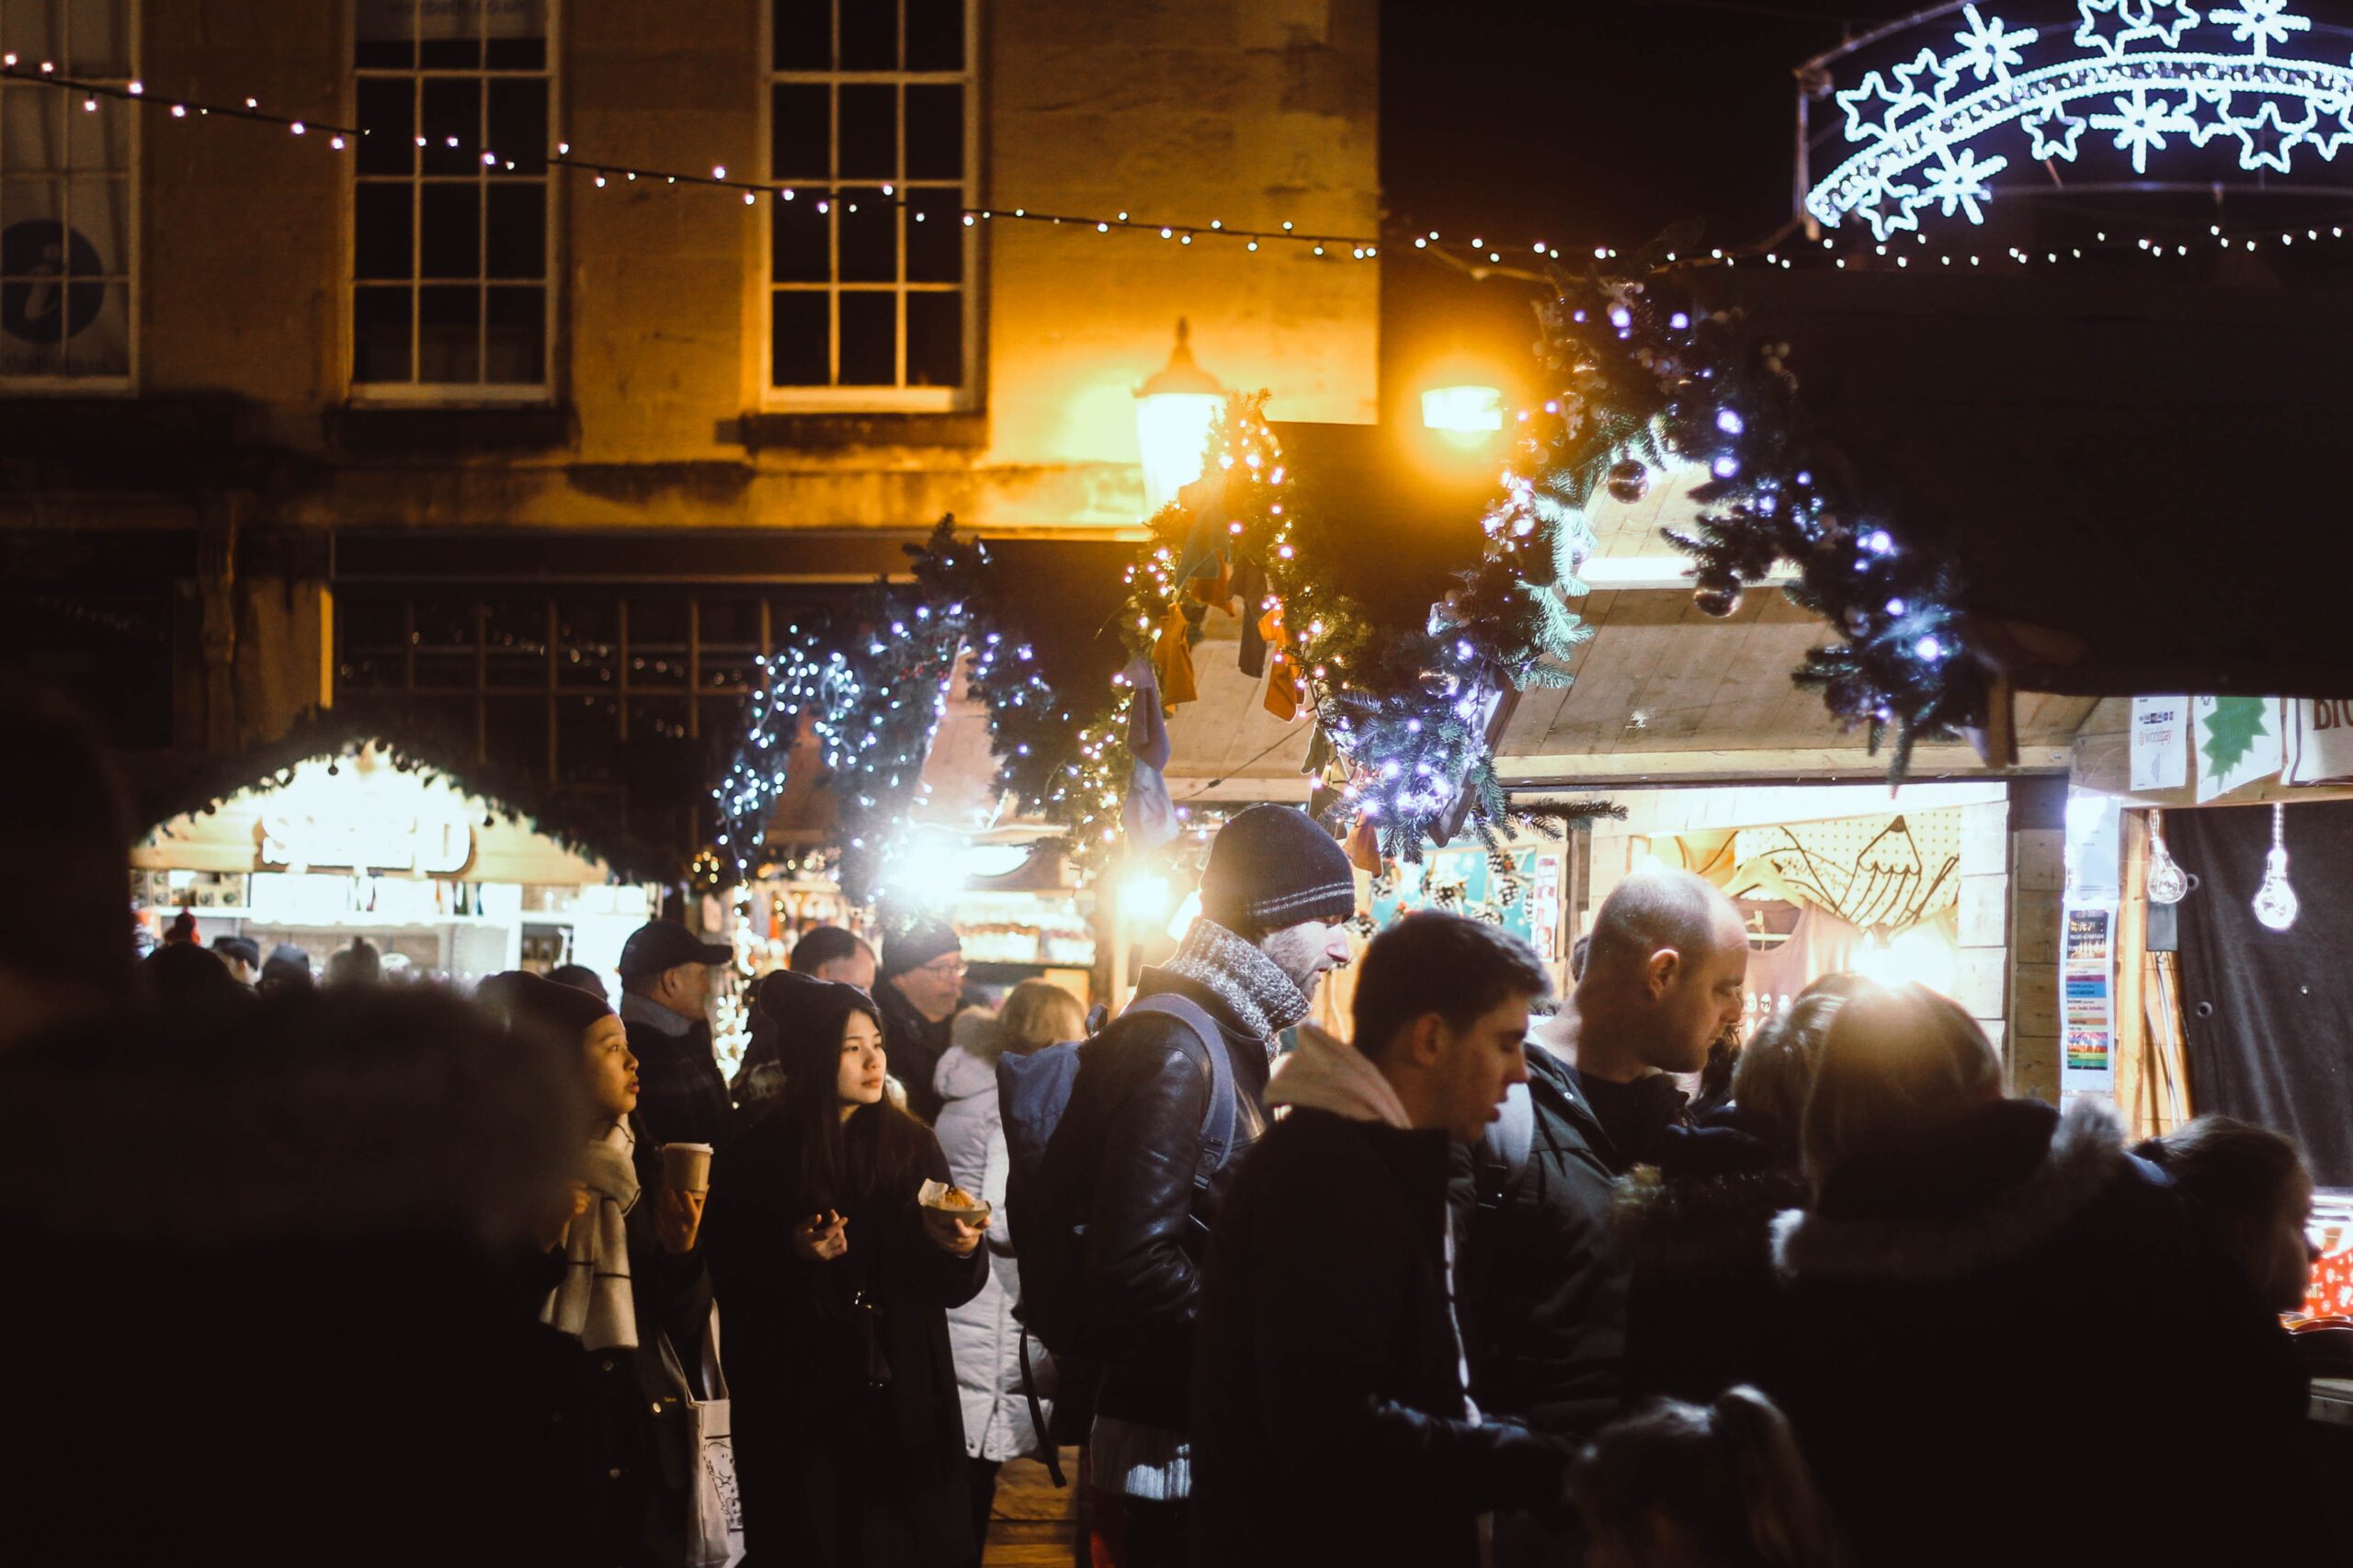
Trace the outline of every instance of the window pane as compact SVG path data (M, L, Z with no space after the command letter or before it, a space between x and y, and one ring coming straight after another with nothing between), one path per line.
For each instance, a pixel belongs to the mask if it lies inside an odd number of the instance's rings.
M906 176L912 178L961 179L963 173L963 88L960 85L916 85L906 87Z
M472 691L476 687L475 648L476 631L473 603L468 598L419 599L415 604L412 648L415 687Z
M0 167L12 172L51 172L61 167L63 144L63 117L67 110L67 96L54 89L20 85L0 85Z
M774 10L775 68L783 71L826 71L832 65L832 0L776 0Z
M771 176L786 184L795 181L821 182L831 177L830 140L830 88L822 85L779 85L773 89Z
M898 176L896 134L896 86L875 85L846 85L839 88L840 140L838 167L839 177L893 180Z
M479 153L471 150L478 143L481 131L481 85L479 78L427 78L422 85L422 133L427 143L421 151L421 164L425 173L470 174L479 168ZM454 148L448 144L451 138L458 143Z
M356 41L354 64L360 69L383 69L406 70L414 65L414 42L406 38L379 38L362 37Z
M829 296L823 291L775 291L772 296L772 383L778 386L822 386L830 383Z
M419 62L426 69L460 70L478 69L482 62L482 44L478 38L442 38L426 37L419 43Z
M126 79L131 74L128 18L123 15L124 0L70 0L66 6L68 52L61 67L67 74L89 80Z
M964 19L965 0L905 0L906 44L906 68L916 71L962 71L965 67Z
M897 38L897 0L839 0L842 71L895 70L898 66Z
M841 297L841 385L892 385L896 383L896 336L897 294L887 291L845 293Z
M633 687L685 686L688 680L688 605L684 598L631 597L628 602L629 617L630 684Z
M688 703L685 698L632 698L629 705L630 741L632 744L684 739L687 733Z
M566 785L612 783L618 744L619 703L610 698L587 696L563 698L558 707L558 777Z
M58 39L52 24L51 7L45 4L19 5L13 2L0 6L0 43L34 62L56 58Z
M830 236L832 215L817 211L818 200L805 195L792 201L776 200L772 205L772 280L824 282L831 277Z
M354 379L360 381L404 381L410 380L411 296L408 288L358 288L354 294Z
M897 242L898 210L892 199L869 190L857 199L847 193L838 206L840 278L848 281L894 281L897 277Z
M546 40L542 38L493 38L486 42L485 63L492 70L540 71L546 69Z
M363 182L356 187L355 274L360 278L405 278L412 276L412 187L404 181L397 183Z
M126 278L130 269L129 186L125 179L100 178L70 181L66 187L67 219L71 236L64 259L67 273L75 279L103 277Z
M418 381L428 382L476 382L480 378L481 290L472 285L460 287L426 287L419 290Z
M97 98L97 108L86 111L82 106L87 99L69 97L71 107L66 116L67 154L72 168L78 173L128 170L133 106L118 99Z
M488 83L489 147L502 160L494 174L507 173L503 165L513 162L515 174L538 174L544 170L547 147L548 81L537 78L494 79Z
M335 624L339 642L338 685L367 689L395 689L404 683L405 652L403 607L398 599L337 594L335 608Z
M484 741L489 761L531 777L544 777L547 769L548 699L543 696L506 696L488 697L484 702Z
M952 283L961 280L964 233L961 220L961 190L920 189L910 193L904 230L909 280Z
M70 290L73 305L65 347L65 369L68 374L111 377L127 376L130 370L130 324L128 284L116 283L76 285Z
M494 184L487 187L487 277L534 280L546 275L546 187L535 182L525 184Z
M421 277L461 280L481 276L481 186L472 181L460 183L427 183L421 187L419 206L419 248Z
M547 600L543 597L523 596L491 599L486 604L485 641L486 679L491 686L543 688L548 685L547 654Z
M540 384L546 378L546 294L543 287L492 287L485 291L485 381L519 385Z
M601 597L561 602L558 610L558 681L567 687L611 687L618 660L618 599Z
M961 294L958 292L916 292L907 295L907 381L909 385L954 387L963 384Z
M358 167L362 174L409 175L415 167L416 151L414 144L415 85L409 79L361 78L357 85L357 104L359 126L366 131L358 149Z

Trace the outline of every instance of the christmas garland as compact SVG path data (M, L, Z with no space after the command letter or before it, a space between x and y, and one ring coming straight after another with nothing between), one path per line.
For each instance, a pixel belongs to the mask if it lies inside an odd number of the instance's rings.
M1512 479L1510 519L1581 515L1597 488L1628 505L1642 499L1655 472L1675 464L1702 466L1709 476L1690 493L1702 510L1690 533L1665 530L1667 540L1694 559L1695 602L1711 616L1733 613L1745 585L1763 581L1779 560L1792 562L1801 576L1785 589L1792 600L1829 622L1841 640L1811 652L1794 679L1822 690L1828 709L1848 727L1865 726L1872 752L1892 733L1891 782L1902 782L1916 741L1946 738L1983 721L1986 676L1966 646L1951 564L1938 554L1899 543L1835 465L1809 454L1787 345L1754 343L1739 310L1701 312L1664 278L1559 275L1556 296L1541 312L1547 364L1563 376L1563 390L1529 420L1523 449L1531 476Z

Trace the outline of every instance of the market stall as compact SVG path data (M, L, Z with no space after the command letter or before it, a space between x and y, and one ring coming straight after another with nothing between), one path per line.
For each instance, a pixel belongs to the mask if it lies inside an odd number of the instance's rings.
M403 767L387 744L363 738L275 765L207 803L158 821L132 849L132 897L142 923L157 930L184 908L194 912L200 940L233 935L253 938L266 956L281 943L303 949L320 970L330 953L363 937L381 950L388 971L469 983L501 970L579 963L603 973L610 989L622 942L659 907L656 889L619 880L606 860L548 835L514 803L469 790L447 774L410 757Z

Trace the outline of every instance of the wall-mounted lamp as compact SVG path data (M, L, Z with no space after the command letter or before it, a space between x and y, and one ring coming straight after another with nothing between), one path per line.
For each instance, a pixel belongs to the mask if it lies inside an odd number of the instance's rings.
M1190 350L1188 322L1180 317L1176 323L1175 347L1167 363L1135 392L1138 441L1142 455L1147 517L1155 514L1176 496L1180 488L1202 477L1211 426L1224 404L1225 391L1218 381L1197 364Z

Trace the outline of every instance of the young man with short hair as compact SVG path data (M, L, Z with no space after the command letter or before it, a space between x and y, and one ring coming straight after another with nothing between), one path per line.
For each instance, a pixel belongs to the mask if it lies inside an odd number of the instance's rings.
M1453 1241L1448 1199L1453 1149L1480 1138L1527 1071L1523 1051L1531 1004L1551 993L1550 975L1527 945L1497 928L1456 915L1422 912L1377 936L1365 954L1353 1002L1355 1046L1310 1030L1275 1074L1267 1101L1290 1110L1250 1152L1211 1240L1193 1369L1195 1562L1221 1567L1320 1562L1473 1568L1482 1562L1481 1516L1499 1507L1561 1509L1569 1446L1483 1419L1468 1395L1468 1369L1453 1307Z
M714 968L732 960L733 952L724 944L701 941L678 922L655 919L631 935L617 966L623 990L620 1010L631 1052L638 1059L641 1091L637 1115L653 1142L720 1143L728 1129L731 1107L726 1079L718 1065L707 1014Z

